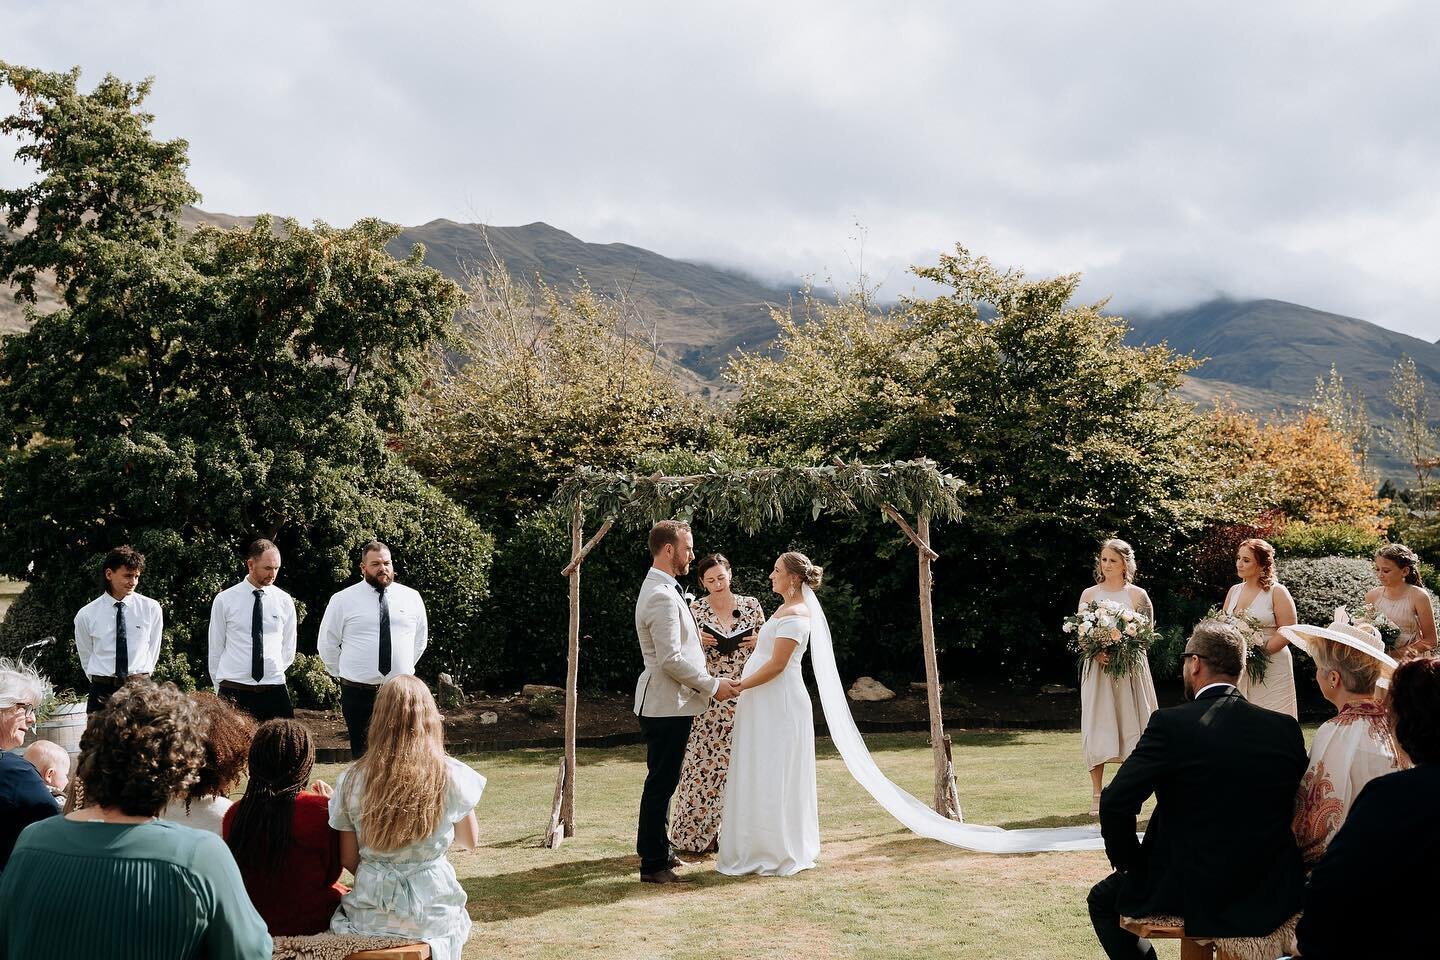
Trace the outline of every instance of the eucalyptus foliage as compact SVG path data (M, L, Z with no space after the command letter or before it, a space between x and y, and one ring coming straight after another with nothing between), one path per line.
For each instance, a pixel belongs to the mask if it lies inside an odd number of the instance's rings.
M800 513L815 521L823 514L879 511L887 504L911 519L923 513L938 521L959 520L966 491L965 483L941 470L933 461L921 459L874 465L847 463L810 467L779 466L732 470L715 468L703 473L681 476L654 475L642 476L583 468L562 483L556 497L559 504L569 507L578 502L586 509L626 527L646 526L665 518L733 524L748 535L785 522L788 514Z

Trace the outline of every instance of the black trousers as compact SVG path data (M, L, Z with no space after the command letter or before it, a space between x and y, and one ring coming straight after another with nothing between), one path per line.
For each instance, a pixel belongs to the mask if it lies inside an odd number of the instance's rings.
M368 730L378 690L341 683L340 688L342 713L345 721L350 742L353 760L357 760L365 754L368 746Z
M641 799L637 832L637 852L641 859L640 870L642 875L668 869L672 853L668 836L668 819L671 802L679 783L681 769L694 717L640 717L638 721L647 747L647 773Z
M276 718L293 718L294 712L287 686L283 684L268 684L260 685L222 683L217 689L218 695L251 715L259 723Z
M120 681L113 677L99 676L89 678L90 682L87 703L87 715L104 709L113 693L121 687L124 681ZM132 674L131 676L140 678L149 677L150 673Z
M1120 914L1118 902L1122 884L1122 877L1117 871L1096 884L1088 895L1087 904L1091 921L1101 946L1110 960L1140 960L1146 958L1153 960L1156 956L1154 948L1147 942L1120 927Z

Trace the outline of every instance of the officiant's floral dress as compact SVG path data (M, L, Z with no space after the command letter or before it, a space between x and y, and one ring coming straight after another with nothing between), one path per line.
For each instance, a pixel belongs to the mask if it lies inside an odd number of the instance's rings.
M730 763L731 743L737 700L714 702L693 722L670 826L670 843L680 851L705 852L717 838L722 818L724 792ZM740 615L731 629L726 631L705 597L694 601L691 608L700 627L708 626L723 634L734 634L742 630L758 631L767 617L758 599L737 594L735 598ZM713 647L706 650L707 670L713 676L738 680L751 651L742 647L725 656Z

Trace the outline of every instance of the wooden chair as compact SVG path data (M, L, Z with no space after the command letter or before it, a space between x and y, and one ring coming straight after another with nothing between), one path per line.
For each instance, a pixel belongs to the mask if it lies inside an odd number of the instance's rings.
M345 960L430 960L431 954L430 946L423 943L417 943L391 948L360 951L348 955Z
M1136 918L1122 917L1120 924L1122 929L1149 940L1166 939L1180 939L1180 960L1224 960L1217 957L1216 947L1212 940L1194 939L1187 937L1182 924L1175 924L1171 918Z

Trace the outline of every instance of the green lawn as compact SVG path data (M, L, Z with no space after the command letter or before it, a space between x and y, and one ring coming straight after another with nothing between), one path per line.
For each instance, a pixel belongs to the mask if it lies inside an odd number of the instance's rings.
M479 809L481 847L451 856L467 892L475 927L466 958L707 958L719 953L741 958L1006 958L1100 957L1083 905L1087 889L1109 872L1102 853L1061 853L1002 857L974 854L915 837L882 811L852 780L828 741L820 741L818 767L822 842L821 865L793 878L727 878L715 873L707 860L684 870L697 881L681 888L639 884L633 848L635 818L645 766L640 748L580 751L577 781L577 835L555 852L538 846L551 804L558 751L522 751L465 758L490 780ZM954 732L957 777L967 821L1015 827L1070 825L1088 822L1089 781L1080 759L1078 732ZM866 739L886 773L921 798L930 795L930 753L923 734L872 736ZM1161 956L1179 956L1175 943L1160 944ZM338 766L318 771L332 780Z

